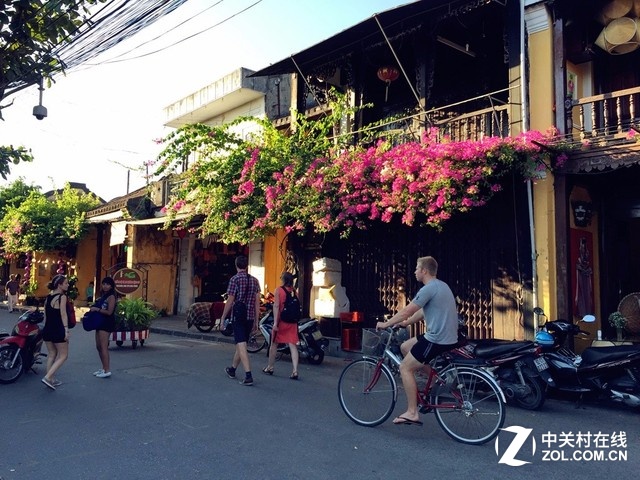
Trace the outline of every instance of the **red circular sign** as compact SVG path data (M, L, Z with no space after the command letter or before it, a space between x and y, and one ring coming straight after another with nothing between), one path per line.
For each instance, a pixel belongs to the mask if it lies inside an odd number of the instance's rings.
M130 268L124 268L115 272L113 277L116 291L121 294L127 294L135 292L140 286L142 282L141 277L138 271Z

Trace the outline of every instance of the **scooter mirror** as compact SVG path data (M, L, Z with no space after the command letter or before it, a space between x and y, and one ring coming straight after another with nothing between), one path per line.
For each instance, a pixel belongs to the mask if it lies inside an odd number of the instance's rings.
M533 309L533 313L536 315L544 315L544 311L540 307L536 307Z
M585 315L582 319L583 322L587 323L591 323L595 322L596 318L594 315L592 315L588 314L590 315Z

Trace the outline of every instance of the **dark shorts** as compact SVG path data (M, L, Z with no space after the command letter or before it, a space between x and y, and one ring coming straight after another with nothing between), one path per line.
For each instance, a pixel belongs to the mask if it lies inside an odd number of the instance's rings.
M236 344L238 343L247 342L250 336L251 332L253 328L253 321L234 321L233 326L234 340Z
M99 328L95 329L98 331L114 332L116 329L115 320L115 316L108 316L104 315L105 318L104 318L102 323Z
M417 343L412 348L410 352L416 360L424 364L428 363L437 356L454 348L458 344L446 345L437 344L429 341L422 335L417 336Z

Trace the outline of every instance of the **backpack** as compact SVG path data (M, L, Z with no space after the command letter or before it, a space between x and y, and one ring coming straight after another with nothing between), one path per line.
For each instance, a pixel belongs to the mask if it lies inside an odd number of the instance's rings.
M285 293L285 301L284 306L280 314L280 319L286 323L297 323L301 316L301 306L299 300L297 296L293 290L289 291L283 288L282 288Z

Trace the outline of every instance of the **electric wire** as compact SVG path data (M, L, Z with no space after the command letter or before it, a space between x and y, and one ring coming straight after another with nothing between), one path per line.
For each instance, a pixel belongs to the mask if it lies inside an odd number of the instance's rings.
M118 60L109 60L99 63L102 64L117 63L142 58L158 53L159 53L186 41L191 39L225 23L237 16L247 11L262 2L264 0L257 0L256 2L243 9L236 13L229 16L217 23L200 31L179 40L166 46L150 52L136 56Z
M84 17L76 29L72 31L56 45L51 44L43 51L37 52L39 58L50 55L59 60L63 71L78 66L111 48L181 6L187 0L111 0L94 13ZM13 79L5 86L5 97L34 84L40 81L36 77L39 72L27 71ZM31 17L20 20L25 24L38 18L45 8L52 13L61 4L61 0L52 2L44 2L42 6L31 13ZM55 17L47 17L48 27L54 26L66 18L63 14ZM3 50L10 48L15 42L3 44ZM52 71L51 77L61 73L61 71ZM76 7L84 2L75 2Z
M153 38L141 43L134 47L114 57L107 61L101 63L109 63L113 61L118 58L120 58L127 54L132 52L154 41L159 39L164 36L182 26L193 20L199 16L223 2L225 0L219 0L219 1L210 6L180 23Z

